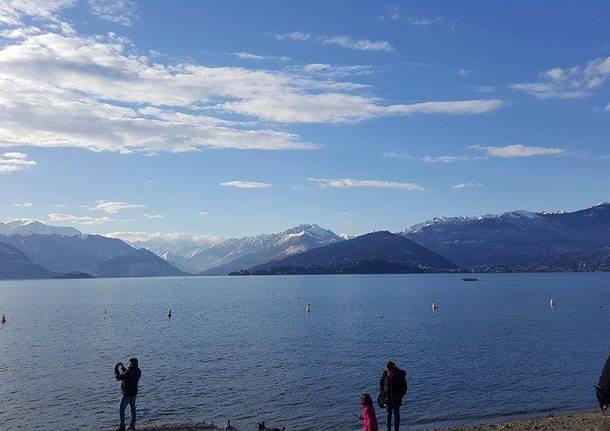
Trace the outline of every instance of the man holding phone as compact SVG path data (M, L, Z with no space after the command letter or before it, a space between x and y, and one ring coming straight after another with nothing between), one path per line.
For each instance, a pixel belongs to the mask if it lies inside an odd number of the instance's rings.
M138 367L138 362L137 358L131 358L128 363L127 370L121 361L115 365L114 371L116 379L121 381L121 385L122 397L119 411L120 421L120 425L117 431L125 431L125 409L129 404L131 413L129 430L135 430L136 418L136 397L138 393L138 383L141 376L141 371Z

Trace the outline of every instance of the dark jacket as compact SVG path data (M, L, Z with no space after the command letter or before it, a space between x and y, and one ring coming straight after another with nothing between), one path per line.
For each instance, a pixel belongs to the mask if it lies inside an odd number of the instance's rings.
M115 375L116 379L121 381L121 390L123 395L128 396L136 396L138 393L138 383L141 376L141 370L137 367L130 367L123 371L119 371L119 365L115 366Z
M382 402L389 407L396 407L402 405L402 400L407 391L406 372L398 368L392 373L392 376L388 375L387 371L384 371L380 380L379 387Z
M596 385L596 393L600 408L605 409L610 403L610 355L606 362L598 382L598 385Z

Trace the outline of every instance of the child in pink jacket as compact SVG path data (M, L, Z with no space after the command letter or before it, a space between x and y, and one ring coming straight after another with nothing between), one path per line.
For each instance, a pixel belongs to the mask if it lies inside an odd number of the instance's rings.
M375 412L371 396L368 393L361 395L360 400L362 407L362 411L359 417L363 422L363 431L378 431L378 426Z

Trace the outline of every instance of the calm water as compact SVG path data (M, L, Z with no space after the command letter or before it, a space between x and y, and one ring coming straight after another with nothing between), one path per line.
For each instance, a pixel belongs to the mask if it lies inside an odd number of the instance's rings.
M596 407L593 388L610 348L610 274L531 274L523 275L481 275L479 283L465 283L453 275L257 277L69 280L0 282L0 309L10 320L0 328L0 421L3 430L57 430L78 427L91 430L116 426L116 408L121 394L112 374L114 362L137 355L143 371L139 408L141 421L164 419L213 419L222 423L228 418L242 430L254 429L257 421L286 426L288 430L323 429L349 430L357 427L358 394L375 391L384 362L391 358L408 371L409 393L403 416L412 430L455 421L475 422L515 415ZM549 296L557 298L554 311L548 307ZM312 314L303 313L304 303L312 303ZM171 321L165 317L168 306L175 312ZM432 301L441 305L437 313L431 311Z

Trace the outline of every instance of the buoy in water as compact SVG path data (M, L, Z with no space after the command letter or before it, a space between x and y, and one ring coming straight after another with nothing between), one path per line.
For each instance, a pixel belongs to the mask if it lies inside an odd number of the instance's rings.
M171 307L169 310L168 308L168 312L167 314L168 318L171 318L172 316L172 312Z
M437 311L439 307L438 306L436 303L432 303L432 309L433 311Z

